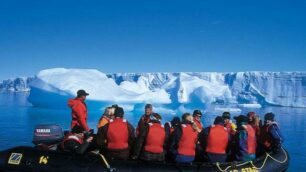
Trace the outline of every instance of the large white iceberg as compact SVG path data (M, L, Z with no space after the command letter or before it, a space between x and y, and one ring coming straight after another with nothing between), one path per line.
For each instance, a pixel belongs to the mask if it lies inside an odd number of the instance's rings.
M251 107L255 104L257 107L273 105L280 106L306 107L306 72L249 72L227 73L206 72L186 73L182 72L178 73L127 73L105 74L97 70L89 69L72 69L57 68L40 71L30 84L31 90L29 100L34 106L53 108L65 107L67 99L75 96L77 90L84 89L91 94L88 97L88 104L93 108L100 108L113 103L124 104L132 109L146 103L152 103L157 106L175 109L180 108L203 108L211 104L235 104L239 107Z
M135 82L124 81L118 86L112 78L108 78L105 74L93 69L72 69L57 68L53 69L50 69L39 72L33 82L31 82L31 90L29 100L34 106L53 107L63 107L65 104L65 100L76 95L77 90L84 89L91 94L87 97L90 105L101 106L112 103L132 104L143 103L166 104L172 103L167 92L161 89L156 89L153 91L147 88L145 84L141 81Z

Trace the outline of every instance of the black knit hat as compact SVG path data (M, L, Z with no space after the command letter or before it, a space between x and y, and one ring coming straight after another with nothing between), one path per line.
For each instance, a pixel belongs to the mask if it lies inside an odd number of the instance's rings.
M240 124L244 122L245 123L249 122L248 121L248 117L244 115L238 115L240 116L235 116L234 119L236 120L237 124Z
M264 115L266 116L264 117L265 121L268 120L274 121L274 117L275 117L274 113L271 112Z
M173 126L177 126L180 125L181 122L179 117L174 117L171 122L172 127Z
M214 121L214 124L222 124L223 125L224 124L224 120L221 116L217 116Z
M122 118L124 114L124 111L122 107L118 107L116 108L115 109L114 116L117 117L118 117Z
M230 119L230 112L223 112L222 117L224 119Z

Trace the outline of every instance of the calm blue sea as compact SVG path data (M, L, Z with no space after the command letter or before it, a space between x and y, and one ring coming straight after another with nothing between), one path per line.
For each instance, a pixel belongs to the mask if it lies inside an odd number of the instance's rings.
M70 125L70 112L68 108L64 110L42 109L31 106L27 101L27 93L0 93L0 150L20 145L31 145L32 135L35 125L40 124L53 123L60 124L64 129L68 129ZM242 109L242 112L233 113L236 115L244 114L251 110L256 112L259 114L263 114L267 112L274 112L279 123L283 134L285 138L285 146L289 152L291 157L291 162L289 171L303 171L306 167L306 108L275 107L265 107L267 108L255 109ZM89 109L89 123L90 127L95 128L97 122L101 115L102 111L94 111ZM217 114L222 112L215 112L212 110L207 110L203 118L203 123L207 126L212 123L213 119ZM137 122L141 112L133 114L126 113L125 118L135 125ZM174 116L160 113L163 115L164 120L169 120Z

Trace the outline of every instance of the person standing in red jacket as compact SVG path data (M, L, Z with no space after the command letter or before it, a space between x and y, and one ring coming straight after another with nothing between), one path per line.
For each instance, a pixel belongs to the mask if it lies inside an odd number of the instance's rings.
M77 97L73 99L69 99L68 101L68 105L71 109L72 110L71 115L72 115L71 130L78 130L85 131L89 131L90 129L87 124L87 117L88 119L87 111L87 107L85 102L86 98L89 94L84 90L78 90L77 93Z

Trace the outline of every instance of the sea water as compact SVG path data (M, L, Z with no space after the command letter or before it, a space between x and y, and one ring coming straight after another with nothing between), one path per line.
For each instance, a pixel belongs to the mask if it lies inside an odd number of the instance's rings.
M27 100L28 94L26 93L0 93L0 150L2 150L16 146L25 145L32 146L32 136L35 125L40 124L59 124L65 129L69 129L71 117L69 108L60 110L50 109L44 109L32 106ZM290 163L289 171L304 171L306 167L306 108L274 107L264 107L266 108L248 109L246 108L232 113L233 115L245 114L250 111L254 111L262 117L266 112L272 112L276 114L276 119L279 123L281 131L285 139L284 144L285 147L289 152L291 160ZM216 116L222 113L219 108L213 108L206 109L202 119L205 126L209 126L213 121ZM89 106L89 112L88 123L90 127L95 129L98 121L102 114L102 110L91 110ZM142 112L127 112L124 117L135 126L139 118L142 114ZM163 116L163 122L170 120L176 115L180 116L182 112L175 114L168 114L164 112L157 112Z

